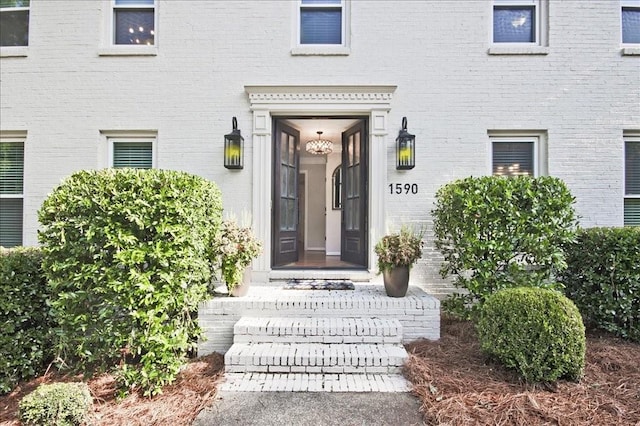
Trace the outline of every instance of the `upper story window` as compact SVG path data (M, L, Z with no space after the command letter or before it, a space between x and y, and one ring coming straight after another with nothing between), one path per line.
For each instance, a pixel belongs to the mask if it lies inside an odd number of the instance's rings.
M0 245L7 248L22 245L23 225L23 205L24 191L23 187L24 175L24 137L0 137Z
M118 168L127 168L150 169L154 166L153 146L156 138L146 137L119 137L117 138L109 138L111 153L111 167Z
M118 45L144 45L151 46L155 45L155 35L156 21L155 0L113 0L113 44Z
M640 137L627 137L625 140L625 187L624 210L624 226L640 226Z
M0 46L28 46L29 32L29 16L30 0L0 0Z
M349 21L349 0L298 0L296 7L297 23L294 37L295 45L292 54L348 55L349 35L348 27Z
M541 44L541 23L542 17L540 0L494 0L493 11L493 43L518 43Z
M621 0L621 20L622 44L640 44L640 0Z

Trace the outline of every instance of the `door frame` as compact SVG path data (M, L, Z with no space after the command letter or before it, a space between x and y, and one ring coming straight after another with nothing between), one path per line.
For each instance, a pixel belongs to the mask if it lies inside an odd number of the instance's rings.
M245 168L252 171L252 217L254 233L263 243L263 247L271 247L272 199L271 183L272 179L272 126L274 117L283 116L328 116L332 117L349 116L362 116L368 118L369 168L368 214L369 218L368 238L369 244L367 256L369 272L374 272L375 262L374 243L384 235L386 223L385 188L393 144L389 136L389 116L392 96L396 89L394 85L358 86L245 86L252 113L252 133L246 145L251 152L252 163ZM262 254L253 261L253 281L267 283L271 274L271 250L264 250Z

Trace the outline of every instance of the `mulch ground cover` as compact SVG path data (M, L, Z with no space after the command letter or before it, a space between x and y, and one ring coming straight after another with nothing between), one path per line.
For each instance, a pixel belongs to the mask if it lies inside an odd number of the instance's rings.
M142 425L173 426L190 425L200 411L215 400L218 379L223 372L224 362L222 355L215 353L210 355L191 360L179 374L178 379L171 385L163 388L163 394L150 398L143 397L137 394L133 394L122 400L115 399L116 386L113 376L106 374L87 381L94 400L93 410L91 414L91 424L97 426ZM0 425L20 425L16 417L20 399L41 384L56 381L80 381L81 377L62 376L51 373L21 385L12 392L0 398Z
M640 345L631 343L603 334L589 334L587 342L587 359L585 377L578 383L561 381L553 385L529 385L520 381L518 376L490 360L481 353L474 329L470 323L443 318L441 338L438 342L420 341L407 345L410 356L404 373L414 384L414 392L422 402L422 412L426 424L462 425L593 425L640 426ZM190 361L173 385L166 387L161 395L150 399L137 395L131 395L122 401L115 398L115 383L111 375L103 375L88 381L94 399L91 424L102 426L135 425L189 425L201 410L215 400L218 379L223 373L223 357L217 353ZM19 400L41 383L57 381L77 381L82 378L49 374L22 384L11 393L0 397L0 425L18 426L16 415Z
M423 340L407 345L410 357L405 369L405 376L414 383L414 392L422 401L422 409L426 424L470 425L640 425L640 344L631 343L603 334L588 334L585 376L580 382L560 381L553 385L530 385L522 382L514 373L491 361L480 350L475 330L471 323L443 317L441 339L436 342Z

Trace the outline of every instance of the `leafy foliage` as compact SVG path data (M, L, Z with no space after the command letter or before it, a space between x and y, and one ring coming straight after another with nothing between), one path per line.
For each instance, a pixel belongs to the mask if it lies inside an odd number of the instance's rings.
M514 369L528 382L552 382L562 378L576 380L582 377L584 371L586 346L585 329L579 312L573 302L557 291L539 288L523 287L504 289L488 297L480 309L480 318L477 327L482 350L497 359L507 367Z
M640 342L640 228L593 228L580 230L576 242L566 247L568 268L560 277L565 287L565 293L579 308L587 325L609 331L621 337Z
M424 230L416 231L403 224L399 232L386 235L377 243L374 250L378 258L378 268L381 273L390 270L396 266L406 266L411 267L422 257L422 253Z
M0 394L7 393L19 382L33 377L43 372L46 366L53 358L53 351L51 350L52 336L51 330L55 324L48 305L50 297L47 281L41 268L42 254L38 248L14 248L9 250L0 250L0 320Z
M220 265L223 278L229 291L230 291L242 282L243 274L244 269L250 264L252 260L260 254L262 250L262 245L260 241L255 238L249 227L240 227L235 220L224 220L214 248L214 256L216 260Z
M141 387L146 395L159 393L162 386L173 381L195 337L201 332L191 315L205 297L212 274L211 258L215 237L221 222L221 195L216 185L199 177L176 171L119 169L96 171L81 171L66 179L44 202L39 212L42 228L39 234L45 256L43 266L55 296L52 304L59 322L57 351L60 358L69 365L86 370L116 365L122 386L126 390Z
M442 278L453 276L453 283L458 288L467 289L465 293L455 295L450 304L463 311L473 302L481 302L489 295L503 288L525 285L540 286L554 286L553 278L556 273L566 268L563 246L573 241L577 222L573 207L574 198L561 180L551 177L491 177L471 177L450 183L440 188L436 195L436 206L432 213L434 217L435 246L441 251L445 260L441 269Z
M88 386L84 383L53 383L41 385L34 391L24 397L20 402L20 419L25 425L44 426L78 426L85 424L89 410L92 404L92 399Z

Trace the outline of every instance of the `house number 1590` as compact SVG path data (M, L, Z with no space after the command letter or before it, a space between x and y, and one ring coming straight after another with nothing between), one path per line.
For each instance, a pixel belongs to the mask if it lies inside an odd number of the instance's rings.
M413 184L407 183L403 184L399 183L394 183L396 184L390 183L389 188L390 194L418 194L418 184L414 183Z

